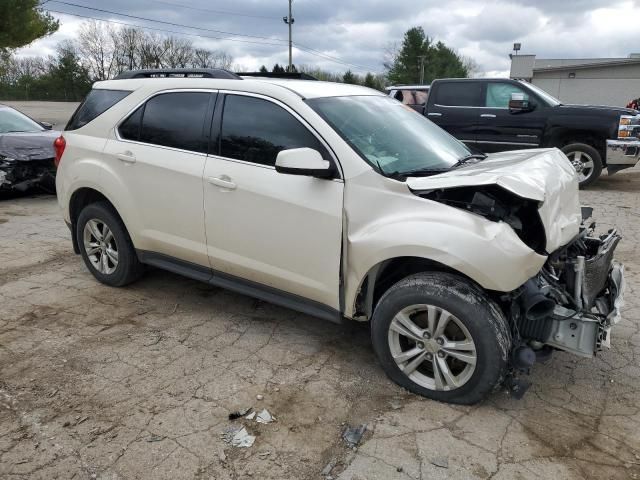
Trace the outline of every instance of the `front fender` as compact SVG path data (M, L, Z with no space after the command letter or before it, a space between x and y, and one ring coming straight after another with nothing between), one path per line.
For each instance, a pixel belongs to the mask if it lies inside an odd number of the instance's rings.
M502 222L492 222L479 216L465 212L454 212L447 207L448 212L435 203L430 212L432 217L442 213L449 216L444 218L396 217L386 222L382 220L350 235L348 239L348 254L349 262L347 287L345 296L346 316L353 315L356 296L369 271L381 262L401 257L418 257L440 263L470 278L486 289L504 292L512 291L536 274L542 267L547 257L536 253L521 241L510 226Z

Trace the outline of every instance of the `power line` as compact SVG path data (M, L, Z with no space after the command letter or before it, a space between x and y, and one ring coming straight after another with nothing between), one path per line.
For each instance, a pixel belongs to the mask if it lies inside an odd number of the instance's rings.
M140 20L163 24L173 26L187 28L221 34L242 37L263 39L273 41L278 41L287 42L286 39L275 38L255 35L242 34L200 27L195 27L187 25L144 17L122 13L94 7L85 6L80 4L59 0L50 0L51 2L98 12L125 17Z
M261 15L249 14L221 10L217 10L204 8L195 7L178 3L170 2L162 0L148 0L155 3L168 5L198 11L214 13L225 15L240 16L244 17L259 18L273 20L280 20L280 18Z
M231 41L261 45L266 45L282 47L285 45L280 44L238 39L197 34L173 30L155 27L145 26L134 23L125 22L78 14L56 10L48 8L47 11L54 13L95 20L126 26L138 27L138 28L177 34L201 38L205 38L218 40Z
M139 28L177 34L194 37L204 38L252 44L284 47L285 45L274 43L270 43L233 38L190 33L155 27L145 26L134 23L114 20L85 15L46 8L49 12L72 16L81 18L97 20L120 25L137 27ZM347 66L353 67L359 70L374 71L377 69L351 63L310 48L297 43L293 43L297 48L309 54L329 61ZM180 24L174 25L190 29L203 30L199 28ZM103 12L130 17L134 16L121 14L114 12ZM262 39L281 41L278 39L274 39L267 37L257 37ZM145 17L133 17L143 20L148 20L154 22L159 21L143 18ZM51 0L49 1L60 3L70 3L57 0ZM89 9L101 11L101 9L95 9L91 8ZM165 22L160 21L160 23L169 23Z

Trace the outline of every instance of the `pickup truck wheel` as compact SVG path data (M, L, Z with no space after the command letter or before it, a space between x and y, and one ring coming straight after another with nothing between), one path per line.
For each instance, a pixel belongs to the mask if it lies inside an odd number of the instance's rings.
M102 283L112 286L123 286L137 280L143 272L143 266L139 261L132 243L124 225L121 220L110 205L104 202L98 202L86 206L81 212L78 218L76 230L77 240L84 262L94 277Z
M499 308L478 288L458 276L446 273L421 273L405 278L394 285L382 296L373 314L371 329L373 347L385 372L393 381L412 392L439 401L462 404L474 404L501 385L505 377L511 344L510 332L505 319Z
M601 156L597 150L590 145L579 143L573 143L563 147L561 150L568 158L576 170L578 176L580 189L592 184L601 174L603 166Z

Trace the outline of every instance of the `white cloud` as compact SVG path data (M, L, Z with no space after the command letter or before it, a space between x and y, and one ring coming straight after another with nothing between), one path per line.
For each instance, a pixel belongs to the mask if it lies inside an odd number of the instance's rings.
M428 35L446 43L477 63L480 75L505 76L509 69L509 54L514 42L522 42L522 53L535 53L541 58L624 56L640 49L640 30L632 28L634 19L640 17L640 3L634 0L495 0L480 2L469 0L452 0L444 3L438 0L397 0L393 2L378 0L297 0L294 4L294 42L319 51L324 57L298 49L294 50L294 64L312 64L334 71L352 70L361 72L368 69L381 71L386 49L393 42L399 43L405 31L412 26L422 26ZM202 35L229 37L227 33L191 29L197 27L220 31L268 37L270 40L242 37L252 43L191 37L200 45L215 49L222 49L233 55L237 63L249 69L287 62L286 26L281 19L286 13L286 3L263 0L240 0L214 5L208 0L109 0L76 0L72 2L106 10L186 25L193 28L146 22L140 19L125 18L62 4L52 0L47 4L51 9ZM58 41L74 38L83 19L55 14L61 21L61 31L20 51L24 55L52 54ZM262 17L247 17L203 11L213 9L238 12ZM352 66L346 65L325 57L336 57Z

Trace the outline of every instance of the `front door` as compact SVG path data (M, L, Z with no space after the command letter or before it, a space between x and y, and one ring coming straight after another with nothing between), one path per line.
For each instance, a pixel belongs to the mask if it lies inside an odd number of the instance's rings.
M480 150L487 152L492 152L531 148L537 148L540 144L546 120L546 116L543 110L544 106L536 104L536 99L532 98L528 93L513 82L497 81L488 81L484 97L484 106L479 113L479 124L476 131L476 141ZM529 111L513 113L509 110L508 105L512 93L522 94L533 106L533 110Z
M324 144L289 108L270 99L252 95L226 94L218 99L213 125L212 140L213 149L207 160L204 173L205 187L205 221L209 260L215 276L220 272L339 309L339 288L342 236L343 181L339 178L325 179L277 173L274 167L277 153L285 149L307 147L319 150L325 159L334 161Z

